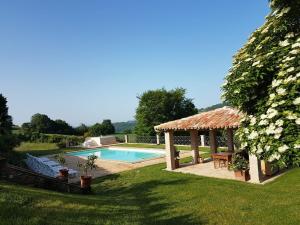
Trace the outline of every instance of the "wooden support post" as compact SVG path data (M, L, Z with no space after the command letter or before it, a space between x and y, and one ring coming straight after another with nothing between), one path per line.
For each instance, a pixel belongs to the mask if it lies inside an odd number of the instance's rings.
M199 152L198 135L198 131L196 130L192 130L190 131L191 139L191 148L193 152L193 162L194 164L198 164L199 162Z
M234 152L234 139L233 130L232 128L228 128L227 131L227 138L228 152Z
M218 146L217 143L217 130L213 129L211 130L209 130L210 147L212 153L216 153L217 151Z
M165 133L165 142L166 158L167 170L174 170L175 168L175 156L174 139L174 135L173 131L169 131Z

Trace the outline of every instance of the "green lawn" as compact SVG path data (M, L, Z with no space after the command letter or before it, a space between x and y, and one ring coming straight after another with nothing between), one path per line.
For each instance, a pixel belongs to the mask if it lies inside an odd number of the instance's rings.
M11 225L70 224L109 224L113 225L124 224L159 224L163 225L174 224L226 224L230 225L237 224L300 224L300 168L292 170L272 183L264 185L257 185L235 181L210 178L164 171L165 164L159 164L117 174L95 180L93 186L94 193L90 196L65 194L11 184L0 180L0 224ZM15 151L20 153L30 152L40 155L69 150L60 150L53 144L40 144L24 143Z
M105 177L94 181L93 189L95 193L88 196L64 194L15 185L0 181L0 224L10 225L40 225L55 224L59 225L80 224L109 224L113 225L136 224L159 224L163 225L174 224L226 224L230 225L239 224L280 224L300 224L300 169L294 169L270 184L264 185L256 185L234 181L200 177L192 175L175 173L164 171L165 165L160 164Z
M38 156L47 155L63 153L71 151L81 150L83 148L67 148L59 149L57 145L54 143L38 143L22 142L20 146L15 149L14 151L21 154L22 155L26 153L33 154L31 155Z

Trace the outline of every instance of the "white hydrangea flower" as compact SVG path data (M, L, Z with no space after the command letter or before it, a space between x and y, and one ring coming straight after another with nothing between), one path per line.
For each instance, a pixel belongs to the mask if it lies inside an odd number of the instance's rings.
M275 123L272 123L267 127L265 133L266 131L266 134L270 135L271 134L275 134L275 130L276 128L274 124Z
M294 67L290 67L287 71L288 72L292 72L296 69Z
M272 100L277 96L273 93L272 94L271 93L269 97L270 99L271 100Z
M253 63L252 66L256 66L260 64L260 61L257 61Z
M284 122L282 119L280 119L276 121L275 124L276 125L280 127L283 126Z
M248 146L248 143L247 142L243 142L241 145L242 150L243 149Z
M272 162L276 160L279 160L281 156L277 153L275 153L271 155L268 160L270 162Z
M286 38L291 38L295 36L293 32L288 33L285 37Z
M251 125L255 125L256 123L256 118L254 116L252 119L251 117L250 123Z
M280 41L279 44L279 46L284 47L289 46L287 45L291 45L290 44L288 40L283 40L285 41Z
M278 105L278 103L273 103L271 106L272 108L276 108Z
M296 149L300 149L300 144L295 144L294 147Z
M256 38L257 37L252 37L249 41L248 43L250 44L254 42Z
M281 136L281 134L275 134L274 137L275 139L279 139Z
M287 93L286 94L286 89L282 88L279 88L275 91L279 94L277 95L286 95Z
M267 117L270 119L276 116L277 114L278 116L278 111L272 108L271 108L267 110Z
M295 49L295 50L290 51L290 54L296 55L300 53L300 50L299 49ZM294 59L296 57L291 57Z
M291 113L290 112L286 118L290 120L296 120L297 118L297 116L295 114Z
M277 80L275 79L274 81L273 79L272 86L274 88L278 86L282 83L282 80L281 79Z
M296 43L292 45L292 48L296 48L300 47L300 43Z
M267 145L265 147L266 152L267 151L269 151L271 147Z
M256 139L258 136L259 135L258 132L254 131L252 131L249 136L248 138L251 140Z
M256 153L259 154L263 153L263 149L259 146L257 149Z
M293 102L294 105L300 105L300 97L296 98Z
M248 128L244 128L244 133L249 134L249 129Z
M278 152L283 153L290 148L286 145L282 145L284 146L280 146L278 149Z
M260 117L262 120L267 118L267 115L266 114L262 114Z
M282 133L283 129L282 127L278 127L280 128L276 128L274 131L275 135L276 133L277 135Z
M299 125L300 125L300 118L297 118L295 121L296 124Z
M290 76L284 80L285 85L286 84L292 81L295 81L297 78L293 76Z
M264 119L265 120L261 120L258 124L258 125L263 126L264 125L268 125L269 124L268 120Z
M282 101L278 102L278 105L282 105L285 104L286 101L284 100L280 100Z

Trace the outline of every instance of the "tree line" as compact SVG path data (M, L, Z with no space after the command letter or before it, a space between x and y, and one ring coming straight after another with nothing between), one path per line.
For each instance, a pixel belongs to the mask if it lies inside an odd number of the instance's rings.
M91 126L86 126L88 125L82 124L77 127L73 127L63 120L59 119L53 120L44 114L37 113L32 116L30 122L24 123L22 124L21 129L24 133L31 133L35 132L39 133L52 134L74 135L87 136L96 136L113 134L115 133L115 129L113 125L109 119L105 119L102 123L97 123Z

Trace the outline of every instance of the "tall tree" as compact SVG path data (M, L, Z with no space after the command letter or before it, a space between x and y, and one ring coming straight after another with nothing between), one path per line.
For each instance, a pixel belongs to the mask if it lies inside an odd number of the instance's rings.
M3 153L5 154L6 153L13 148L16 144L16 140L12 133L12 128L13 124L12 122L12 118L8 113L7 101L5 97L1 94L0 95L0 154Z
M234 59L232 68L227 76L223 87L225 100L245 113L245 117L238 132L238 136L242 143L242 147L258 157L278 164L282 166L300 166L300 160L300 81L300 0L272 0L270 3L272 9L270 15L267 15L265 24L253 33L244 47L239 50Z
M46 115L37 113L32 116L30 124L31 124L31 127L34 131L42 133L53 133L54 129L54 122Z
M142 135L155 135L154 126L169 121L178 119L196 114L197 110L192 100L186 97L186 90L182 88L178 88L168 91L164 89L152 90L148 91L139 96L139 104L137 109L135 119L136 117L137 123L135 129L135 133Z
M114 134L115 132L115 128L112 123L111 120L107 119L105 120L103 120L102 125L102 134L105 135Z

